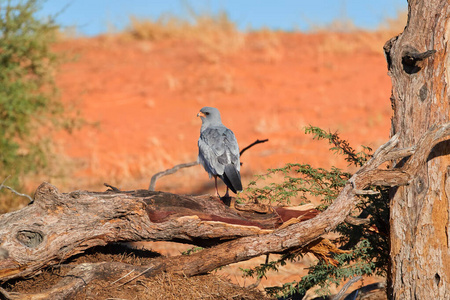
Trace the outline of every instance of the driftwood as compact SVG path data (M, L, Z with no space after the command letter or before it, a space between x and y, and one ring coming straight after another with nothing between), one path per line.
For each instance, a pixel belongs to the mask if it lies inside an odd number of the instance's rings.
M414 147L407 149L395 149L400 135L395 135L375 152L371 160L354 174L328 209L320 214L315 209L307 209L259 207L255 208L243 205L226 206L217 197L180 195L144 190L95 192L77 191L69 193L61 193L53 186L47 183L41 184L35 194L34 202L21 210L0 216L0 281L32 275L44 267L58 263L93 246L122 241L174 241L209 247L201 251L187 256L182 255L168 258L156 258L151 265L140 267L110 263L84 264L74 268L72 272L82 272L81 278L87 282L103 269L115 273L119 282L124 283L138 276L151 276L164 270L189 276L206 273L222 266L270 253L284 253L291 251L311 250L321 242L321 235L334 229L348 217L358 200L358 193L372 185L398 186L407 184L414 178L416 170L429 159L428 155L435 145L450 134L450 123L429 129ZM63 287L78 286L79 276L66 279L45 294L59 293ZM401 160L402 164L391 169L379 168L387 160ZM36 299L32 295L21 298Z

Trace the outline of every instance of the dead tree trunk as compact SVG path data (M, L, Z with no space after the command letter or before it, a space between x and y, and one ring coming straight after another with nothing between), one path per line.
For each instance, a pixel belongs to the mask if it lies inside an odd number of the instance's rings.
M391 199L390 234L391 238L390 295L393 299L450 299L450 241L449 237L450 225L450 142L446 141L438 144L433 148L425 164L419 167L409 185L392 189ZM430 127L448 122L450 115L450 106L448 88L450 81L450 6L449 0L408 0L408 22L403 33L387 42L385 48L389 71L393 86L391 99L394 112L391 135L399 133L402 137L398 147L409 147L415 144ZM396 161L398 167L405 161Z

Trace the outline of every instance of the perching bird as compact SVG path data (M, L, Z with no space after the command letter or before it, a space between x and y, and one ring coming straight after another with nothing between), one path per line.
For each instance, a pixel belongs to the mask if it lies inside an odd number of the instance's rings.
M220 113L217 108L209 107L203 107L196 116L201 117L202 123L198 145L199 148L198 161L208 173L210 177L214 175L216 192L219 197L217 185L217 177L220 177L227 186L225 197L229 197L228 189L230 189L235 193L242 190L242 186L240 174L240 160L239 147L235 136L233 132L222 124Z

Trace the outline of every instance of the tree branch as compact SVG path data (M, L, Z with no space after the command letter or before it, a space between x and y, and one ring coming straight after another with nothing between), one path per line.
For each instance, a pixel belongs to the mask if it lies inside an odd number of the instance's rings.
M0 185L0 191L3 188L5 188L9 190L13 193L19 196L28 198L30 200L30 204L33 200L30 196L26 194L20 193L16 191L12 188L8 186L4 185L4 183L8 180L10 176L7 176L4 180Z
M256 141L244 148L240 151L240 155L241 157L243 153L250 148L258 144L267 142L270 140L266 139L262 140L257 139Z
M334 297L331 298L331 300L340 300L351 285L352 285L358 281L362 279L362 276L356 276L352 278L351 278Z
M370 220L369 218L358 218L350 216L348 216L345 218L345 222L349 224L357 226L365 224L367 224L371 221Z
M156 181L161 177L169 175L174 173L178 171L179 169L186 168L198 165L198 162L196 161L192 161L194 162L185 163L176 165L173 167L164 171L159 172L155 174L152 176L150 184L148 190L153 191L155 190Z

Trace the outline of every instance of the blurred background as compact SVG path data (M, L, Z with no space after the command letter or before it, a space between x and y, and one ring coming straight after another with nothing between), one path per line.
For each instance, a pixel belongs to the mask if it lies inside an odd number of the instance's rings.
M364 145L375 149L389 139L391 109L390 98L391 85L382 45L403 30L407 19L406 0L368 2L355 0L279 1L256 0L200 1L49 0L45 1L9 1L22 10L6 10L6 1L0 1L1 30L0 53L2 57L0 101L2 120L0 124L1 175L7 184L30 196L42 181L48 181L64 192L79 190L103 191L105 182L124 190L147 189L152 175L176 165L197 160L197 143L201 122L196 113L204 106L215 106L221 111L223 123L235 133L241 149L258 139L270 139L267 143L257 145L245 152L241 159L244 187L259 174L267 173L267 168L279 168L288 163L303 163L322 168L338 167L350 172L354 171L343 158L329 151L330 145L305 133L305 127L311 125L337 133L359 152ZM199 165L159 179L155 190L191 194L214 193L214 182ZM0 196L0 209L2 213L24 207L29 201L3 190ZM272 286L299 274L296 266L270 277ZM242 280L240 271L236 268L225 270L236 281ZM173 254L173 248L163 246L159 251ZM226 191L222 183L219 190Z
M5 174L13 177L21 191L31 194L41 181L50 181L64 192L79 189L102 190L104 181L122 189L147 188L152 175L175 165L196 160L200 121L195 115L204 106L215 106L221 111L223 123L235 132L241 149L258 139L269 139L269 142L253 147L242 156L242 177L245 185L257 175L290 162L310 164L315 167L335 166L346 169L348 164L341 158L330 153L326 142L314 140L304 133L305 126L311 125L338 133L359 151L361 145L376 148L389 138L391 108L389 99L391 86L382 48L387 40L401 32L406 23L406 1L380 1L373 3L358 1L176 1L157 1L81 0L63 1L33 1L32 15L37 21L46 22L54 36L49 42L48 52L57 57L57 61L46 73L50 78L53 102L46 107L60 107L59 128L56 122L32 122L30 132L35 145L45 140L46 150L33 160L39 162L30 170L13 168ZM162 178L156 184L156 190L193 194L212 192L214 184L199 165ZM18 158L33 152L25 143L19 142ZM25 199L22 203L8 202L2 204L3 211L27 205ZM35 112L29 118L44 120L46 115ZM40 90L51 90L44 85Z

